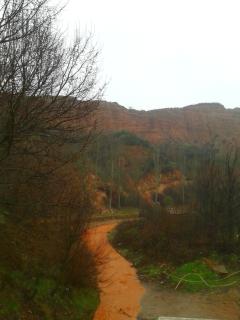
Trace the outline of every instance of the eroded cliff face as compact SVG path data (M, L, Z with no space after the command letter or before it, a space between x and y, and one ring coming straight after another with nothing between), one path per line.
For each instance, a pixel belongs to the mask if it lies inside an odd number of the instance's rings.
M205 143L218 136L222 141L232 139L240 140L240 108L230 109L225 109L223 105L216 103L205 103L189 106L182 108L171 108L146 111L139 111L132 109L128 109L116 103L101 102L98 113L98 124L100 129L104 131L118 131L125 130L133 133L153 143L160 143L168 141L183 142L187 143L200 144Z

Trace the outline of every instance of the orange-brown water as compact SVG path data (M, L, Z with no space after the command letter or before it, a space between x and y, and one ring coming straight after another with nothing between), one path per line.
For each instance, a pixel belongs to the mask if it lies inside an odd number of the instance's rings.
M100 304L94 316L94 320L120 320L129 319L135 320L140 310L140 301L144 293L144 289L137 278L136 271L128 261L118 254L110 244L106 235L118 224L115 222L95 227L88 230L86 236L87 242L90 249L94 254L97 263L99 287L101 291L100 296Z

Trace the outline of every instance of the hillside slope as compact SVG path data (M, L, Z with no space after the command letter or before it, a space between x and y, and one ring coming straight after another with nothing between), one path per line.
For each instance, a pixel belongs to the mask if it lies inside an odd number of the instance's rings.
M99 120L99 128L104 131L118 131L125 130L133 133L153 143L159 143L168 141L183 142L197 144L202 144L217 136L223 141L231 139L239 139L240 135L240 108L230 109L225 109L224 106L218 103L205 103L189 106L182 108L169 108L146 111L140 111L132 109L128 109L116 103L102 102L100 105L98 114Z

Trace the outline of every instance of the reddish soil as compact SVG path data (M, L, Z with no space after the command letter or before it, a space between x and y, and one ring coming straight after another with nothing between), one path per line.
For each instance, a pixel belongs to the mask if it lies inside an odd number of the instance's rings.
M233 109L226 109L221 105L217 103L209 104L200 104L183 108L163 108L156 110L142 111L130 110L121 106L116 103L102 102L98 109L97 116L98 122L104 131L120 131L124 130L135 134L153 143L159 143L172 141L177 142L181 142L197 144L203 144L211 140L211 132L218 136L220 140L226 140L226 137L232 138L233 136L239 143L240 129L240 125L239 108Z
M99 274L98 276L99 286L101 291L100 296L100 304L94 316L94 320L135 320L140 310L140 300L144 293L144 289L141 285L137 277L136 272L132 265L117 253L108 242L107 235L117 224L116 222L106 224L95 227L88 230L87 235L87 241L90 248L96 258L97 266Z

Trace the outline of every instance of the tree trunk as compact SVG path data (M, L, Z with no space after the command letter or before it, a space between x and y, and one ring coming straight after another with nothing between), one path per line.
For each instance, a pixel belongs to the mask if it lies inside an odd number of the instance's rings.
M113 182L114 168L113 159L111 159L111 179L110 186L109 201L109 208L111 212L112 210L112 203L113 187Z

